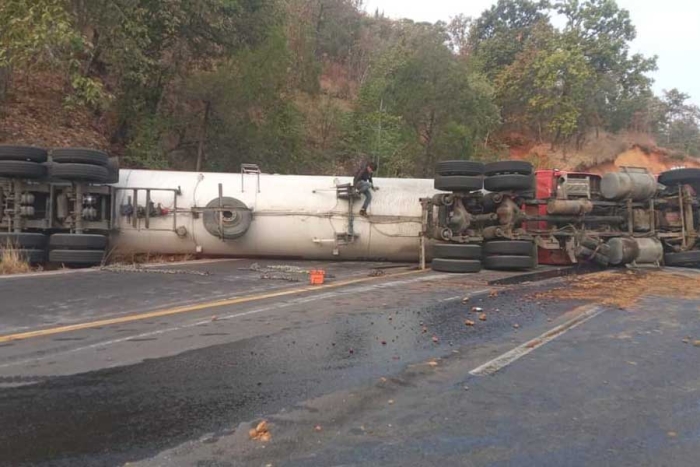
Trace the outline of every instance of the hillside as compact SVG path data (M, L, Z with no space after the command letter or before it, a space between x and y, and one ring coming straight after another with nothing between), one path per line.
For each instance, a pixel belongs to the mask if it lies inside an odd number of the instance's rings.
M654 168L696 164L690 156L700 156L700 111L689 103L688 96L675 88L655 97L648 74L656 68L656 59L632 54L629 47L636 34L628 13L613 3L562 1L553 6L529 0L494 0L494 5L477 18L456 17L449 23L425 24L364 13L358 0L271 0L267 2L243 2L235 9L222 0L135 0L123 9L122 0L67 1L61 0L13 0L0 3L0 65L0 143L102 147L121 157L123 166L190 170L237 171L243 162L256 162L266 171L285 173L334 173L351 171L361 160L378 159L382 176L431 176L435 161L447 159L495 160L511 157L530 160L539 167L604 170L628 161ZM564 27L554 27L551 19L555 14L567 18Z
M65 91L61 77L51 72L29 74L17 78L12 89L0 108L0 144L22 144L46 147L90 147L102 149L109 149L106 124L102 119L85 107L65 109L63 100Z
M515 144L509 147L508 153L510 158L530 161L538 168L556 168L564 170L572 170L585 171L601 174L617 170L621 167L641 167L649 169L653 173L658 173L678 167L700 167L700 160L677 151L670 150L657 146L656 142L648 135L630 132L622 132L618 134L603 133L597 136L591 135L590 139L579 149L552 149L551 144Z
M34 75L18 83L10 97L4 103L0 120L0 144L24 144L48 147L75 146L93 147L107 150L115 154L124 154L124 147L109 144L108 133L109 124L106 117L97 115L85 108L66 110L63 105L63 92L60 78L47 73ZM570 150L552 149L551 144L524 143L516 138L511 138L507 153L509 158L531 161L537 168L558 168L567 170L583 170L601 174L626 166L645 167L656 173L676 167L700 167L700 160L658 147L648 135L629 133L617 134L605 134L589 142L580 150ZM298 104L307 109L317 127L310 133L320 139L313 144L323 145L323 112L318 109L314 100L298 97ZM337 94L337 87L330 77L322 77L323 95L332 100L333 105L350 110L354 104L352 100L329 97ZM339 173L352 168L339 166L329 169L329 173Z

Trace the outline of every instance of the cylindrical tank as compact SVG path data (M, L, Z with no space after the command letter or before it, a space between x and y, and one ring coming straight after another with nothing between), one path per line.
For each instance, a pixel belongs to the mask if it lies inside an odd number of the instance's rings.
M663 259L663 246L660 240L653 238L637 238L636 241L639 247L639 253L634 262L641 264L658 263Z
M418 199L438 193L430 179L374 179L379 191L374 192L368 220L358 215L363 199L355 199L351 226L347 199L338 199L336 186L353 181L348 177L268 175L129 170L121 170L116 192L113 243L119 250L176 254L201 253L213 255L288 257L315 259L382 259L398 261L416 260L419 255L419 236L421 229L421 206ZM132 201L137 187L137 205L146 206L146 188L150 189L150 201L171 211L168 215L150 218L146 229L146 218L134 219L125 215L130 210L120 208ZM220 225L217 209L219 204L218 185L222 184L223 217Z
M622 265L634 262L639 264L659 263L663 257L663 246L660 240L653 238L613 238L606 243L610 248L610 263L614 265Z
M607 244L610 249L609 259L611 265L621 265L628 264L636 260L639 254L639 246L635 239L618 237L610 239Z
M564 200L552 199L547 202L547 214L552 215L581 215L590 213L593 209L593 205L591 201L587 199L575 200Z
M600 189L603 197L609 200L618 200L631 199L634 201L645 201L653 197L657 190L657 182L654 176L644 169L628 168L623 171L607 173L602 177Z

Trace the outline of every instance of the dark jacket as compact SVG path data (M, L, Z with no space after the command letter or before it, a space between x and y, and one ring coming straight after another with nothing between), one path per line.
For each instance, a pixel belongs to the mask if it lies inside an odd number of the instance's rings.
M369 181L373 185L372 173L368 170L369 168L369 164L364 164L356 173L354 177L354 185L356 186L359 181Z

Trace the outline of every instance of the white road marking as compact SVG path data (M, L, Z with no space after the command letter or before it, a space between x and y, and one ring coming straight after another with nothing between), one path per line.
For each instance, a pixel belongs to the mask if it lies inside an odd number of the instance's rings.
M589 306L580 314L568 321L560 325L498 357L470 371L469 374L476 376L492 375L507 366L572 329L603 313L604 309L597 306Z
M493 289L481 289L469 293L465 295L456 296L443 299L438 301L440 303L455 301L474 298L484 294L489 293Z
M343 295L352 294L397 286L401 286L424 281L441 279L452 276L446 273L439 275L432 275L398 281L359 287L351 287L347 289L330 292L294 299L247 311L218 316L216 321L230 320L296 305L335 297ZM0 365L0 369L33 363L49 359L53 359L60 355L65 355L110 346L131 340L160 335L211 323L213 319L209 318L172 327L100 342L60 352L55 352L45 356L13 361Z

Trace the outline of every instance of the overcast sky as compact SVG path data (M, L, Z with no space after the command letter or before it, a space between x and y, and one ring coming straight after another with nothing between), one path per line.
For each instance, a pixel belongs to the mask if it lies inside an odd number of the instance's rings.
M647 56L658 55L658 69L654 75L656 92L660 94L663 89L677 88L691 96L694 103L700 105L700 1L690 0L617 0L618 5L630 11L631 18L637 29L637 38L632 47L632 52L640 52ZM439 20L447 21L452 17L460 13L475 17L495 3L495 0L365 0L367 12L374 12L377 8L388 16L394 18L408 18L418 21L435 22Z

